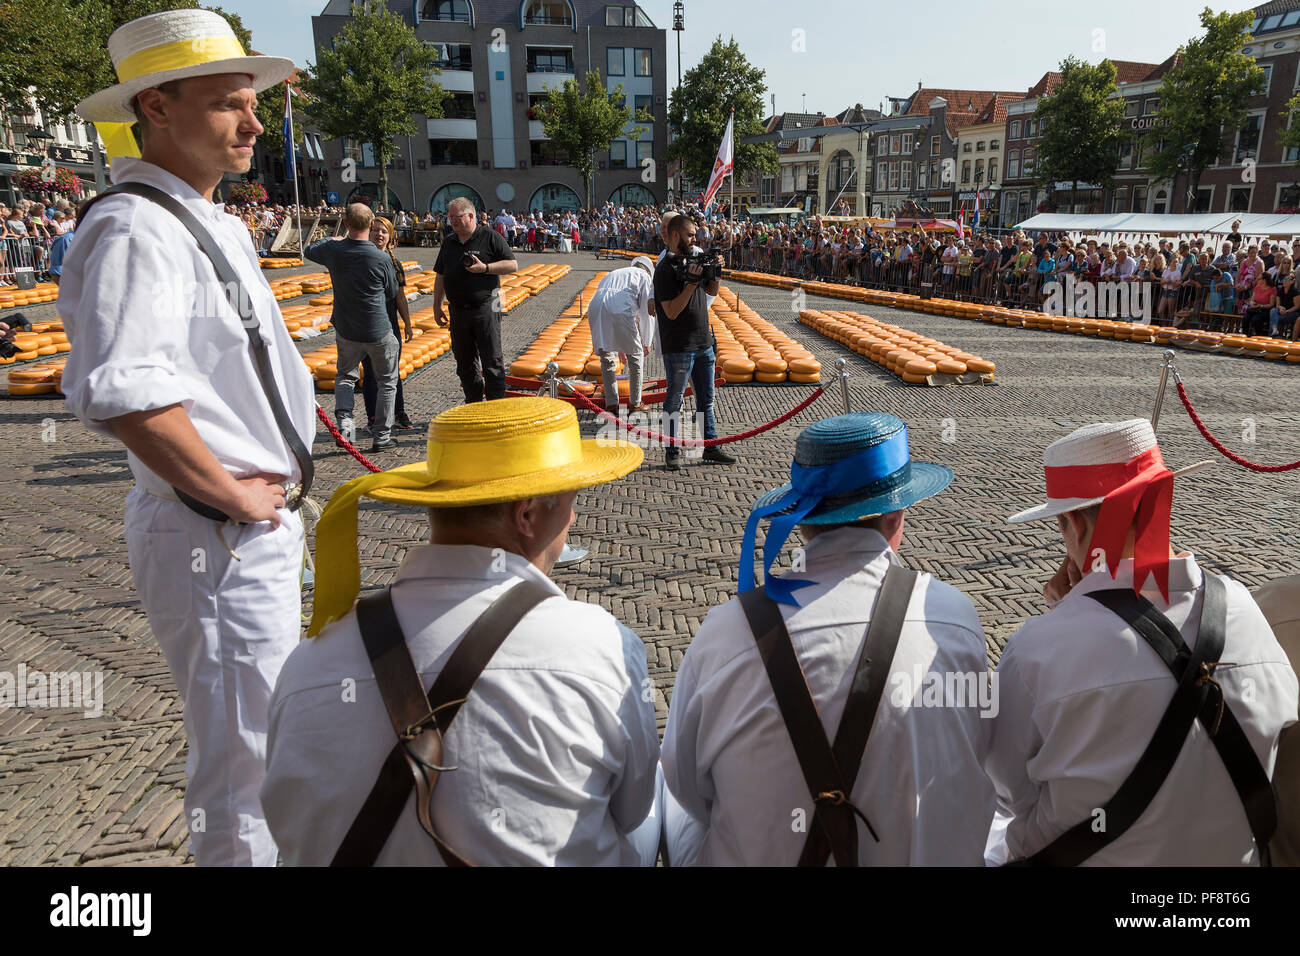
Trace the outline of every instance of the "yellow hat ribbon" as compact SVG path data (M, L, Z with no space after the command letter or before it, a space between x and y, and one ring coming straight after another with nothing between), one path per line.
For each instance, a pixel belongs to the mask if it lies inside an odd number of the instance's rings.
M369 491L385 487L420 488L430 484L429 475L417 473L407 476L386 472L359 476L341 486L330 499L316 526L317 564L315 574L313 613L307 636L314 637L327 625L345 615L353 606L360 592L360 566L357 548L357 528L358 500Z
M95 127L104 143L106 158L110 165L115 158L123 157L128 158L137 158L141 155L132 131L133 123L94 122Z
M144 75L186 68L220 60L246 57L246 53L236 36L231 35L197 37L170 42L141 50L123 59L117 66L116 70L119 81L125 83Z

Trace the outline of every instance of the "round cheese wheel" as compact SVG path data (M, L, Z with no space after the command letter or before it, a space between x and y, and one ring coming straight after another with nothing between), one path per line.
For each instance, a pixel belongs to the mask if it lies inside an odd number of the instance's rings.
M971 359L965 360L968 370L979 373L991 373L995 371L995 363L975 357Z
M730 373L744 375L748 375L754 373L758 367L755 362L747 358L728 358L723 361L724 373Z
M724 378L727 383L732 384L740 384L752 382L754 377L752 373L746 373L730 372L724 371Z
M7 387L8 394L12 396L26 396L50 394L56 392L56 386L53 382L45 383L21 383L11 381Z
M936 362L937 372L945 374L951 374L958 375L963 374L967 371L967 367L966 363L949 358L945 358Z
M754 374L755 381L766 383L778 383L786 381L787 376L785 372L769 372L759 371Z
M774 358L769 355L757 358L755 364L757 373L781 374L781 378L777 381L783 381L785 373L788 368L788 363L783 359L778 356ZM759 381L764 381L760 377Z
M905 372L900 376L905 383L914 384L928 384L926 377L922 375Z
M314 376L319 379L324 378L333 379L337 374L337 366L335 362L331 361L318 366L313 371Z
M9 373L8 379L10 383L21 384L41 384L54 382L60 375L52 368L42 365L17 369Z
M586 359L576 359L571 357L557 356L556 361L559 375L566 377L577 375L582 373L586 365Z
M936 364L922 358L907 361L903 367L903 373L906 375L927 376L933 374L938 370Z
M812 374L814 375L819 373L821 369L821 363L810 357L808 358L797 358L789 360L788 369L791 374L807 375Z
M538 361L532 361L520 359L513 362L509 368L509 374L514 377L529 378L534 378L540 376L544 371L545 367L545 363Z
M795 372L793 370L788 373L788 380L792 382L806 384L816 383L820 382L820 372L804 373ZM1300 354L1294 358L1300 362Z
M52 344L40 347L36 350L39 357L40 356L49 356L57 354L58 350L56 346Z

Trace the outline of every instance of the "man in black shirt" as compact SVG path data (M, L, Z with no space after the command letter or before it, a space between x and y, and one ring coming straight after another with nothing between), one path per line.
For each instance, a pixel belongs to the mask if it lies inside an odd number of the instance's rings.
M697 412L703 414L705 438L717 438L714 411L714 378L716 362L709 323L706 295L717 296L720 283L716 278L704 286L699 279L700 267L690 266L686 281L678 277L673 262L689 252L697 234L697 226L687 215L677 215L669 222L666 229L667 251L657 266L654 276L655 309L667 380L667 392L663 407L667 422L667 435L676 437L681 407L688 380L693 384ZM734 463L736 459L715 446L704 449L703 460L721 463ZM680 447L673 445L665 452L665 466L672 471L680 468Z
M344 222L348 236L320 240L305 249L305 258L326 266L330 273L334 298L331 321L335 329L338 351L335 384L335 412L341 433L350 441L354 440L353 412L355 387L362 358L369 357L379 385L371 451L378 451L395 446L391 431L399 367L400 346L388 319L388 303L398 295L399 285L391 257L369 241L369 230L374 217L370 207L356 202L346 208Z
M486 225L477 225L474 206L468 199L458 198L449 202L448 213L451 230L445 237L434 267L436 274L433 308L436 322L445 327L448 323L443 311L444 298L450 303L451 346L467 404L505 397L505 371L500 342L500 319L499 276L515 272L518 266L513 253L501 235Z

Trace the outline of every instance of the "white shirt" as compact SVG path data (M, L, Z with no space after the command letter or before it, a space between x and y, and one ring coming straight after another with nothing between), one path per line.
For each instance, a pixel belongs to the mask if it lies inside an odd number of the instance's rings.
M433 823L446 843L475 865L636 865L639 858L627 834L644 821L653 803L658 743L643 641L601 607L568 600L561 589L521 556L479 547L427 545L408 552L394 580L393 601L415 665L427 690L466 629L497 597L522 578L538 582L554 593L529 613L496 652L444 738L444 764L460 768L440 776L433 799ZM396 738L381 700L353 611L292 651L285 663L270 703L267 773L261 796L268 824L287 865L328 865L369 793ZM411 800L377 861L381 865L443 865L435 845L420 826ZM344 702L342 688L355 679L355 702Z
M920 573L851 799L881 836L878 844L859 823L859 861L864 865L979 865L994 809L993 789L981 766L988 723L975 707L917 706L929 672L987 674L987 654L980 624L972 603L955 588ZM813 803L750 629L737 598L709 612L678 669L663 746L662 763L666 785L685 811L708 828L696 864L789 866L797 863L808 833L795 830L793 811L800 807L807 826L812 826ZM785 576L818 582L794 592L801 608L781 607L788 631L830 741L838 727L874 604L888 566L898 561L882 535L872 529L842 528L815 537L805 548L806 572Z
M1146 641L1087 593L1096 590L1133 587L1133 558L1123 560L1114 581L1105 570L1089 573L1048 613L1030 620L1011 636L999 664L1000 713L995 721L986 767L997 788L1001 815L1010 815L1005 844L1011 860L1029 856L1109 802L1144 750L1175 691L1175 678ZM1257 857L1245 812L1217 751L1198 720L1161 790L1132 828L1084 864L1096 866L1222 866L1255 863ZM1247 589L1230 580L1227 587L1227 623L1223 662L1213 673L1262 764L1271 777L1279 732L1297 720L1298 679ZM1170 604L1166 604L1150 578L1143 594L1179 629L1189 647L1195 648L1203 595L1203 576L1192 555L1169 559Z
M228 471L239 478L263 472L299 480L301 473L278 428L250 357L247 335L216 276L215 269L179 220L152 201L128 195L112 195L96 203L77 229L82 238L72 245L64 265L58 305L72 346L62 380L67 406L90 430L111 436L105 421L127 413L182 404L203 442ZM117 182L136 181L152 185L179 199L213 235L247 290L285 408L308 450L316 433L313 381L285 326L275 298L260 270L247 227L171 173L137 158L117 158L113 175ZM128 451L128 462L137 484L147 491L170 497L170 487Z
M640 353L643 347L652 343L655 323L649 316L649 304L653 297L653 280L651 275L635 265L614 270L603 278L589 304L588 317L595 351L618 351L627 354Z

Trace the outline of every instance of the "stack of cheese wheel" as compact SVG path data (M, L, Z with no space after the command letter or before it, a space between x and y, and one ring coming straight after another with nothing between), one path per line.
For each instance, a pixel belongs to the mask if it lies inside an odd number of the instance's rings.
M54 302L58 296L58 285L50 282L39 282L31 290L23 290L10 287L0 289L0 309L14 308Z
M820 381L820 365L812 354L741 301L733 290L722 285L710 313L710 325L718 344L717 359L726 382L735 384L752 382L771 383L783 382L814 383Z
M58 391L64 366L66 359L53 362L39 363L13 369L8 374L7 392L11 396L24 396L52 394Z
M259 258L259 264L262 269L276 269L301 266L304 265L304 260L297 258Z
M549 362L556 361L559 377L571 379L584 374L597 378L601 376L600 359L593 351L590 327L586 318L586 307L607 272L600 272L595 275L556 320L538 334L533 341L509 367L511 377L541 379ZM595 387L594 383L576 383L577 387L586 394L593 394ZM619 385L621 393L626 394L627 382ZM624 367L620 360L618 367L620 372Z
M938 373L956 375L970 371L991 377L995 370L994 363L915 332L883 323L861 313L837 311L804 310L799 313L800 321L877 363L909 384L928 384L928 376Z

